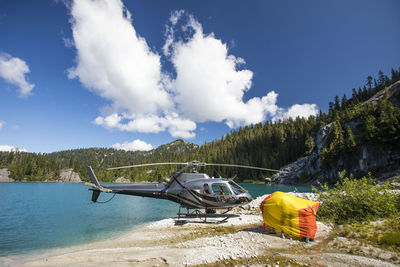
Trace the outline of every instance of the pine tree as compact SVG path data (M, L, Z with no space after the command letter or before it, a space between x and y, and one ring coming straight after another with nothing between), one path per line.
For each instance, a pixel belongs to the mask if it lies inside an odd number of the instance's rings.
M337 96L335 96L334 101L334 109L336 110L340 110L340 108L339 97Z
M345 146L347 151L352 151L356 148L356 144L353 133L350 127L349 126L346 128L345 141Z
M376 120L374 116L370 115L367 115L364 122L364 131L366 138L367 141L372 141L375 139L378 129L375 124Z
M353 88L352 91L352 100L353 104L355 104L359 103L358 97L357 96L357 92L355 88Z
M331 137L330 139L332 140L330 144L330 150L336 155L341 152L344 148L345 147L344 142L343 132L342 127L339 121L335 121L333 127L330 132Z
M341 100L341 109L344 110L346 108L347 104L347 99L346 94L344 94Z
M368 88L371 89L372 85L373 77L372 76L368 76L367 79L366 85L368 85Z
M313 151L315 147L315 143L313 138L311 137L313 136L307 135L306 139L305 140L305 146L306 150L305 153L306 155L310 155Z

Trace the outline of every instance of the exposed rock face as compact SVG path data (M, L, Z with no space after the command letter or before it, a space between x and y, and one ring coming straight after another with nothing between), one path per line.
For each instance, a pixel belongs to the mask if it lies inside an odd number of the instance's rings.
M379 179L384 180L400 174L400 151L395 149L390 149L372 144L366 144L358 146L356 150L351 154L346 154L340 155L332 166L322 169L321 164L321 150L325 145L329 133L333 125L332 123L326 125L320 129L314 138L316 149L309 156L299 157L296 161L281 168L272 178L275 182L286 184L317 184L318 182L325 183L336 183L339 172L346 170L348 175L351 173L358 176L367 174L370 170L379 175ZM366 102L375 104L382 100L388 100L395 106L400 107L400 81L399 81L384 89L377 93ZM354 133L361 123L358 119L344 124L344 128L349 126Z
M365 102L369 103L376 103L380 100L388 99L394 106L400 107L400 81L399 81L379 92L371 98Z
M124 177L120 177L118 178L113 182L116 183L132 183L132 182L131 180Z
M64 182L77 183L82 182L82 181L79 176L80 175L72 170L74 169L64 169L60 171L60 178L57 180L60 182Z
M11 178L9 178L9 176L10 173L7 168L2 168L4 169L0 169L0 182L12 182L15 180Z
M298 160L285 166L281 168L279 172L272 176L272 179L279 183L286 184L291 184L304 183L305 181L301 181L301 177L305 175L313 175L314 178L313 181L306 181L311 183L315 181L321 180L322 176L321 164L320 153L326 142L329 132L333 125L334 124L330 123L321 128L314 139L315 141L316 150L312 152L309 156L300 157Z
M364 175L372 170L376 170L380 168L384 169L388 166L394 165L400 161L400 152L395 150L387 150L382 147L373 145L365 145L359 146L355 152L351 155L343 155L339 157L334 165L323 169L321 167L321 151L325 144L329 131L332 127L332 124L329 124L320 129L315 138L316 150L308 156L301 157L296 161L281 168L279 172L272 176L272 179L279 183L286 184L318 184L318 182L325 183L334 183L337 181L338 173L346 169L347 174ZM392 175L398 174L400 170L396 170ZM385 175L379 176L384 179Z

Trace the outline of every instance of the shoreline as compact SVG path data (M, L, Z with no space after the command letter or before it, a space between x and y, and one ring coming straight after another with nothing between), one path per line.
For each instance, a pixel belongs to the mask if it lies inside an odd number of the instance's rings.
M303 265L312 266L317 265L339 266L344 264L363 266L396 266L388 257L378 256L374 258L370 256L355 255L335 249L333 243L344 238L335 236L335 228L331 225L317 221L318 230L314 242L307 243L293 239L283 239L274 234L269 234L264 231L262 219L258 207L266 195L257 198L252 202L242 207L233 209L232 212L241 216L229 218L226 223L216 225L200 223L194 219L190 219L189 223L179 226L175 225L175 218L170 218L145 224L109 239L63 248L57 248L0 257L0 266L94 266L98 265L107 266L180 266L203 265L218 266L223 264L257 266L261 264L282 265ZM291 193L301 197L316 197L311 193ZM350 243L350 247L354 247L354 243Z

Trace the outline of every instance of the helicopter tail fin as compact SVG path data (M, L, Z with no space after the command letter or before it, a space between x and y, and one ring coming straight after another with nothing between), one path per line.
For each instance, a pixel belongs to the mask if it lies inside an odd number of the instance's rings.
M97 190L93 190L92 197L91 201L92 200L94 202L96 202L101 192L102 191Z
M97 187L101 187L100 183L99 183L95 174L94 171L93 171L91 166L87 166L87 171L89 175L90 179L90 182L96 186Z
M109 192L109 190L105 190L100 184L91 166L87 166L87 171L89 175L90 179L90 183L85 183L85 184L93 187L92 188L88 190L92 190L93 191L91 200L94 202L96 202L101 192Z

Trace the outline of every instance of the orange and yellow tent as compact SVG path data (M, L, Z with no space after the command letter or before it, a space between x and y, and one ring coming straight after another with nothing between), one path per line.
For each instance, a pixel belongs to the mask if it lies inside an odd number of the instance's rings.
M264 225L265 229L267 225L276 229L277 230L296 237L306 237L314 239L317 230L316 219L316 213L320 203L313 201L304 199L290 195L289 194L277 191L266 197L261 203L260 207L263 217Z

